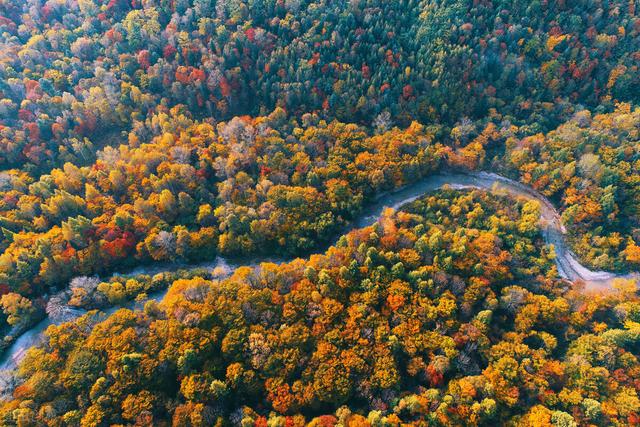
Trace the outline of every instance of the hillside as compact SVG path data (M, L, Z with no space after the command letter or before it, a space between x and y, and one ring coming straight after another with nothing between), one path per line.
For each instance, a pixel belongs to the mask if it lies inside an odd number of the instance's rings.
M633 425L640 423L637 281L640 277L640 22L637 1L403 0L0 0L0 367L0 424L10 426L169 426L520 425L524 426Z

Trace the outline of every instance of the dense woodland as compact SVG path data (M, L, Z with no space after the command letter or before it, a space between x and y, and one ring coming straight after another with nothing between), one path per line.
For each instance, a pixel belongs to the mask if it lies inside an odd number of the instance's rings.
M142 128L129 135L130 144L103 150L94 164L79 168L70 163L32 182L20 174L11 175L13 189L6 192L2 210L5 220L4 252L0 257L0 279L9 294L32 298L47 292L53 286L66 284L73 276L103 273L151 261L196 261L215 258L216 254L245 256L254 253L303 253L330 239L376 194L416 180L438 168L444 150L424 127L416 124L402 131L396 129L371 137L361 127L335 122L328 124L305 115L303 128L287 122L281 111L254 120L237 118L215 127L208 123L194 123L175 109L174 115L160 114L149 121L148 126L165 130L147 143L136 142L146 132ZM12 310L7 301L5 311Z
M640 173L640 145L638 145L640 125L640 110L627 104L620 104L613 113L592 115L587 111L577 112L574 118L546 135L538 134L520 139L506 139L506 155L495 163L502 164L504 168L515 172L523 182L555 200L561 208L564 223L571 228L574 251L587 263L598 269L621 270L638 270L640 266Z
M374 226L351 232L325 254L283 265L264 264L254 269L241 267L226 281L200 277L176 280L162 304L148 302L142 311L121 310L95 327L96 316L89 314L75 324L50 328L44 348L31 352L19 370L23 381L15 390L15 399L1 407L0 418L6 423L62 425L108 425L130 423L141 425L225 425L227 420L245 425L333 425L340 422L352 425L397 425L408 422L448 425L519 422L523 425L573 425L577 422L627 426L637 422L639 361L637 356L640 304L632 286L615 295L585 298L557 279L551 254L541 245L535 202L513 204L482 192L457 192L449 190L421 199L399 214L389 213Z
M552 258L542 245L536 222L538 205L530 202L514 205L481 192L444 191L416 202L401 213L387 215L377 225L350 233L325 254L283 265L263 264L257 269L239 268L231 278L221 281L197 277L175 281L162 305L150 301L141 312L122 310L93 328L94 316L88 315L72 327L64 325L50 329L43 349L31 352L19 373L26 380L15 389L16 400L6 404L1 413L9 421L104 425L126 423L190 425L211 425L238 417L243 423L271 422L300 425L306 421L322 425L347 417L351 422L393 425L426 417L433 424L505 422L515 416L533 422L547 419L598 421L627 425L640 401L637 396L637 317L640 307L634 294L587 299L566 291L567 285L553 279L556 273Z
M639 425L640 304L633 283L620 282L616 293L584 296L580 284L559 280L552 246L543 244L537 205L480 192L442 190L385 216L372 227L352 231L327 250L374 199L442 171L493 171L514 179L547 196L561 214L572 250L586 267L624 273L640 270L640 20L637 1L455 0L0 0L0 351L51 310L52 301L88 309L103 309L136 300L139 308L105 316L97 312L49 330L43 347L31 350L17 372L1 375L0 424L9 426L212 425L270 426L397 425ZM223 255L250 260L259 256L303 257L292 262L239 268L231 277L187 266ZM181 272L123 277L111 274L163 262L185 265ZM144 299L167 286L170 291L162 304Z
M634 1L494 1L463 2L456 0L386 2L375 0L340 1L280 0L132 0L33 0L22 2L0 1L0 27L2 47L0 74L1 166L19 168L37 176L67 161L82 165L94 159L96 147L122 142L118 131L157 113L160 108L183 104L198 116L227 120L236 115L266 115L278 106L294 116L314 112L343 121L385 127L394 123L404 127L412 121L454 123L463 117L484 118L488 112L527 124L534 130L550 130L575 104L612 109L614 101L630 101L638 91L639 22Z

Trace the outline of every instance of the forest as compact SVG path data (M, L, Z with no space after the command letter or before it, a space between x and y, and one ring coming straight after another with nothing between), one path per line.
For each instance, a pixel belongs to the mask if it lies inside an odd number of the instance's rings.
M640 424L640 303L636 282L640 277L640 22L637 0L397 0L0 0L0 354L15 363L0 372L0 426L398 426L402 425L623 426ZM372 215L369 208L439 176L495 174L536 197L512 197L498 190L451 183ZM569 253L550 238L542 209L557 213ZM20 342L42 322L51 323L31 346ZM569 277L562 263L572 256L579 279Z
M577 422L628 425L637 422L638 343L640 304L633 285L620 282L618 294L588 298L558 279L550 252L544 247L534 219L539 206L528 202L514 205L484 192L445 190L413 203L400 213L389 212L373 226L351 232L324 254L280 265L265 263L258 268L239 267L228 280L197 276L175 280L162 304L147 302L141 311L120 310L103 322L95 311L70 324L50 328L44 347L30 352L17 374L24 379L0 411L0 419L55 425L109 425L163 423L178 425L216 425L235 418L241 425L333 425L342 422L357 425L394 425L421 420L432 425L507 423L517 418L524 425L573 425Z

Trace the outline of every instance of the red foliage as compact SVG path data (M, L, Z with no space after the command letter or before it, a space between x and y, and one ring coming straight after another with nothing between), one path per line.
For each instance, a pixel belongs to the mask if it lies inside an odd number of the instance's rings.
M101 244L103 250L108 254L110 258L122 258L126 257L129 252L135 247L135 238L132 233L128 232L124 232L121 238L117 238L111 241L102 241Z
M193 81L204 81L206 80L206 76L204 71L200 69L194 68L193 68L189 76L190 80Z
M254 424L255 427L266 427L268 426L267 422L267 418L263 416L257 418Z
M109 241L110 242L122 236L122 231L120 228L116 227L114 228L101 228L99 232L104 233L102 237L105 241Z
M319 61L320 57L320 53L317 52L312 55L312 59L309 62L310 65L312 66L316 65Z
M250 28L245 31L245 34L250 41L253 42L255 41L255 29L251 28Z
M38 164L43 161L45 156L45 152L44 148L40 145L27 145L23 150L24 156L32 162Z
M170 45L166 45L163 50L163 55L165 59L168 59L174 56L177 51L177 50L174 46Z
M41 9L41 14L45 21L48 21L51 13L51 7L49 4L45 4Z
M405 85L403 88L403 97L404 99L408 99L413 96L413 89L411 85Z
M189 76L187 67L183 66L179 66L176 70L175 75L175 79L179 82L184 84L188 84L189 82Z
M426 370L427 370L427 375L432 386L437 386L442 383L443 379L443 374L438 371L434 366L430 365L429 365Z
M30 100L35 101L41 98L43 94L42 90L38 81L32 80L25 80L26 97Z
M196 171L196 175L197 177L206 179L208 176L208 172L205 170L207 169L201 168L203 169L199 169Z
M222 77L220 81L220 88L221 94L225 97L229 97L231 93L230 87L228 82L226 78Z
M150 56L149 51L145 49L140 51L137 56L138 61L141 67L145 70L149 68L150 66Z
M270 174L272 170L269 167L262 165L260 167L260 174L261 178L263 178L269 174Z
M624 370L625 369L617 369L613 372L613 376L617 382L624 383L625 383L629 380L629 376L627 374Z
M37 124L33 122L24 125L24 128L27 132L31 141L34 142L38 141L40 138L40 132L39 128Z
M75 257L76 255L76 250L69 244L67 244L67 246L65 250L61 252L61 257L65 260L69 260Z
M317 423L315 424L321 427L332 427L336 425L338 421L335 416L329 415L324 415L322 416L321 416L316 419Z
M371 75L370 67L366 66L368 65L363 64L361 68L362 74L364 79L370 79Z
M35 119L35 115L30 111L25 109L20 109L18 113L18 116L20 120L25 121L31 121Z
M107 30L105 34L105 35L109 41L113 42L117 42L122 41L122 34L116 31L112 28L108 30Z

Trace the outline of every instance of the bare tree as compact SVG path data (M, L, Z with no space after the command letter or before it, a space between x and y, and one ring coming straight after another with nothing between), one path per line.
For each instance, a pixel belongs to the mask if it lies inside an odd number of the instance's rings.
M70 307L68 304L68 295L64 291L51 297L48 301L45 309L48 316L52 322L57 324L72 320L84 313L84 311Z
M158 233L154 240L155 245L164 256L164 257L168 259L175 254L176 246L176 237L173 233L163 230Z
M20 381L17 375L17 371L13 369L7 369L5 370L0 370L0 398L5 399L10 399L15 388L20 385Z
M391 115L387 110L377 115L373 122L373 125L376 130L376 133L380 134L386 132L391 128L392 124Z
M103 301L96 301L96 291L100 281L97 277L80 276L71 280L69 288L70 288L71 296L69 303L69 305L80 307L95 306Z

